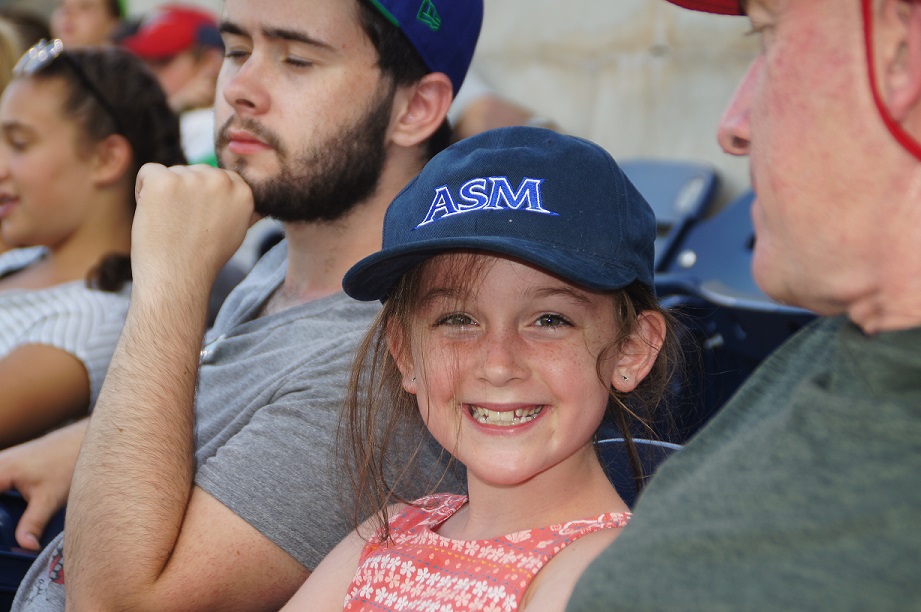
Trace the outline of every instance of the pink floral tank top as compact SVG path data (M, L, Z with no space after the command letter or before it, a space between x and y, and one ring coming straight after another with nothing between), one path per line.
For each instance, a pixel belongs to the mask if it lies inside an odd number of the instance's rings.
M383 544L373 539L363 548L356 574L350 585L343 609L352 611L409 610L455 611L476 610L512 611L518 609L521 600L535 575L555 554L580 537L599 530L624 527L630 519L630 513L607 513L595 518L579 520L510 534L489 540L469 541L453 540L441 536L433 531L468 502L465 496L440 494L422 498L389 521L393 544Z

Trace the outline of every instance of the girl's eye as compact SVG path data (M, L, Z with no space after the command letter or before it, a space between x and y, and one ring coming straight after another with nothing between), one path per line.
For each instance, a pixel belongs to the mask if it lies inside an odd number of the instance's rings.
M546 313L537 318L535 325L539 327L550 327L571 326L572 324L570 321L561 315L550 313Z
M24 140L16 138L6 138L6 144L10 150L17 152L21 152L25 151L28 146L28 142Z
M457 326L461 327L474 326L475 324L474 320L468 315L461 313L453 313L440 318L436 323L436 326Z

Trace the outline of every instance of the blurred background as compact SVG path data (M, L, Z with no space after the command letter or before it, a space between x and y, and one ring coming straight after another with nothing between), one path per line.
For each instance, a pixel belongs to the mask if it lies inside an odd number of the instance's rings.
M562 131L594 140L609 150L617 159L642 157L681 159L710 162L717 167L722 180L717 203L724 203L749 187L747 161L724 156L715 141L715 129L723 107L756 50L756 39L746 36L747 20L735 18L716 18L679 9L660 0L486 0L486 17L474 65L478 77L499 95L556 124ZM0 0L0 5L49 15L57 0ZM127 0L128 15L139 16L164 3L157 0ZM222 0L185 0L219 13Z

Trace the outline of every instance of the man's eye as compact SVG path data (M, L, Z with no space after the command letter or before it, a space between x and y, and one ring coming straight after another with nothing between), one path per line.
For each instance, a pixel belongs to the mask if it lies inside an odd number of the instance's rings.
M296 67L309 67L313 65L313 62L301 58L293 57L288 57L285 61L286 64Z

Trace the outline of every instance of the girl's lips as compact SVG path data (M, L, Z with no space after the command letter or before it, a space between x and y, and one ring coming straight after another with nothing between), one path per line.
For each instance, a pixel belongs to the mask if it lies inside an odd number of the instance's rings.
M9 215L9 214L18 202L18 198L16 198L9 196L0 196L0 219L2 219Z
M470 418L479 425L503 428L511 428L526 425L537 419L544 411L545 405L535 404L529 404L502 406L491 406L471 404L465 404L466 411Z

